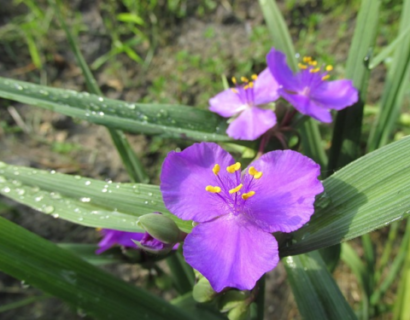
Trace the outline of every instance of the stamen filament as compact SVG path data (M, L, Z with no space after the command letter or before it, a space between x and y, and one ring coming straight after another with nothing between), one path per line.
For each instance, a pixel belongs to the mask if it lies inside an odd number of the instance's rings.
M205 190L212 193L217 193L221 192L221 188L217 186L206 186Z
M251 197L255 195L255 192L254 191L250 191L250 192L243 194L241 195L243 196L241 196L243 200L246 200Z
M236 163L232 165L227 167L226 169L229 173L233 173L237 171L238 170L240 170L241 166L242 165L238 162L236 162Z
M239 184L238 186L230 190L229 191L230 194L236 193L240 191L243 186L243 184Z

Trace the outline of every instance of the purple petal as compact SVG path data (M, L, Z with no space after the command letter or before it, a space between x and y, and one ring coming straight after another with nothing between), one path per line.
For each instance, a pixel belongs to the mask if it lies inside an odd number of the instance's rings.
M273 77L271 73L267 67L265 70L260 73L258 77L254 82L254 101L255 105L259 105L269 103L274 101L278 99L279 95L277 91L278 91L279 85Z
M352 80L337 80L335 81L325 81L316 89L311 92L311 99L315 101L315 103L325 108L340 110L344 108L352 105L358 101L358 91L353 85Z
M279 85L282 86L288 90L297 91L300 87L297 80L296 76L294 75L292 71L287 64L285 54L272 48L270 52L268 53L267 58L267 63L270 70L273 76Z
M251 107L242 112L236 119L232 121L227 130L227 134L231 137L235 139L246 140L254 140L258 138L276 124L276 117L275 113L271 110L258 108L256 107Z
M209 100L210 107L210 111L214 112L224 117L230 117L238 113L243 110L246 106L241 100L238 94L233 92L232 89L228 89L221 92Z
M113 246L118 245L126 247L135 248L136 247L132 240L140 241L144 237L144 233L129 232L109 229L104 229L100 231L103 235L103 239L98 244L99 248L95 253L99 254L109 249Z
M311 216L314 212L314 206L315 196L323 191L323 187L321 182L317 178L320 174L320 166L309 158L297 152L289 150L283 151L275 151L267 153L257 160L251 163L250 166L263 173L262 178L253 180L249 190L255 191L255 195L246 200L244 210L250 222L251 221L267 232L274 232L278 231L287 232L291 232L299 228L309 221ZM246 174L245 178L244 185L248 184L250 180L250 175Z
M165 159L162 168L160 188L163 196L164 203L168 210L178 217L185 220L193 220L197 222L205 222L218 216L229 212L229 208L221 199L218 195L205 191L206 186L221 186L218 176L224 181L228 181L232 180L224 168L234 163L232 156L218 145L214 143L207 143L203 142L192 145L181 152L170 152ZM219 164L221 168L219 175L215 176L212 170L215 164Z
M271 234L264 232L239 216L235 217L231 215L227 215L207 223L200 224L194 228L185 240L183 250L186 261L208 279L211 285L216 292L220 292L226 287L232 287L241 290L251 290L255 285L257 280L265 273L273 269L277 264L279 259L277 242Z
M315 103L315 101L304 95L296 93L290 93L283 89L280 89L279 91L282 97L288 101L292 105L300 112L307 115L312 117L319 121L323 122L328 123L332 122L332 117L330 111L324 107Z

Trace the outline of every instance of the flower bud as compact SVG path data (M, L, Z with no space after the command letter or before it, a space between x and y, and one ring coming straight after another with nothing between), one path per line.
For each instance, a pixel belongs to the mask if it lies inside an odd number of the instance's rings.
M250 293L249 291L230 290L222 294L219 304L219 308L221 312L227 312L233 309L239 305L249 297Z
M204 277L202 277L195 285L193 288L193 298L198 302L202 303L210 301L214 298L217 294L212 288L208 280Z
M237 305L237 306L230 310L227 316L229 320L244 320L249 319L251 314L251 310L249 306L249 302L245 301L242 302Z
M142 216L139 218L138 225L146 230L151 236L160 241L164 243L171 244L175 244L183 239L183 233L179 229L175 222L169 218L159 213L151 213Z

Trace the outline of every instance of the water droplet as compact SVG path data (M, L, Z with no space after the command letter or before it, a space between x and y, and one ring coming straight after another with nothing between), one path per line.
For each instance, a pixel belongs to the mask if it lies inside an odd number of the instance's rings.
M31 286L29 285L28 285L23 279L21 282L21 286L23 289L27 289Z
M100 102L104 101L104 98L103 97L99 97L98 99Z
M148 191L148 196L153 196L153 193L149 192Z
M37 202L40 202L43 198L43 196L38 196L37 198L36 196L34 200Z
M103 191L101 192L106 193L107 191L107 189L105 188L101 190Z
M75 175L74 178L78 180L80 180L82 177L79 175Z
M91 184L91 181L87 180L86 182L85 180L85 185L87 186Z
M7 181L4 177L0 176L0 183L5 183Z
M58 217L59 219L59 214L52 214L52 217L57 219Z
M50 195L51 198L54 199L61 199L61 195L59 193L55 192L51 192Z
M52 206L46 206L45 208L44 206L43 212L47 214L51 214L54 210L54 207Z
M1 190L5 193L8 193L12 190L8 187L5 187Z
M52 170L51 169L50 174L55 174L57 172L54 170Z
M92 199L87 197L84 197L80 198L80 201L83 202L90 202L91 200Z
M25 191L24 189L16 189L17 194L21 196L24 195Z

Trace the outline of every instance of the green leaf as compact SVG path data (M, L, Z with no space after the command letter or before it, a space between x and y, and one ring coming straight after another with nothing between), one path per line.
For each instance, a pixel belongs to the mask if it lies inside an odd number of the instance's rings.
M96 255L96 251L98 248L98 246L94 244L88 244L66 243L57 243L59 247L69 251L87 262L93 265L104 265L116 263L123 262L122 256L116 253L114 254L109 252L104 252L100 254Z
M191 315L192 319L203 320L215 320L222 319L228 319L217 310L206 304L197 303L193 298L192 293L193 292L189 292L184 295L177 298L171 301L172 304L182 309Z
M331 174L336 170L346 165L360 156L361 134L362 121L370 71L368 67L370 53L375 42L379 9L381 0L362 0L351 47L350 48L347 63L346 78L351 79L354 85L359 91L359 101L352 106L338 112L335 123L332 140L332 144L329 156L329 160L328 173Z
M122 101L105 98L84 92L52 88L0 77L0 97L33 105L98 124L126 131L151 135L159 135L170 138L189 139L201 141L226 141L231 140L225 133L227 127L226 120L212 112L179 105L149 104L129 103Z
M178 293L182 295L186 293L191 292L193 287L195 283L195 278L193 270L185 261L180 251L176 251L175 254L170 255L166 260L173 277L174 284Z
M174 220L183 231L188 232L193 228L190 221L183 221L170 214L163 204L162 197L158 186L139 184L128 184L112 183L74 176L23 167L13 166L0 162L0 193L28 206L47 214L83 225L135 232L145 232L136 223L139 216L154 212L160 212Z
M319 198L316 204L317 209L308 224L289 236L289 240L282 244L281 251L282 256L298 254L333 245L362 235L410 215L410 204L408 194L410 187L410 172L409 168L410 148L410 136L364 156L353 162L323 181L325 192Z
M294 71L297 70L297 62L295 56L295 51L291 39L290 34L282 15L275 1L273 0L259 0L260 5L268 27L268 29L273 39L273 44L276 49L285 53L287 57L287 61L289 65ZM302 123L301 129L302 137L302 145L304 154L308 156L320 164L323 169L327 163L327 159L322 146L319 130L316 122L314 122L311 118Z
M327 320L325 319L339 320L356 319L355 314L346 301L328 270L319 253L316 251L305 254L291 257L287 257L283 260L288 276L289 281L298 307L303 319Z
M407 89L409 84L410 64L410 34L407 34L401 42L399 47L397 47L393 57L393 61L388 73L381 100L380 107L380 112L377 118L369 139L368 146L368 150L371 151L376 149L386 144L387 143L396 123L402 104L405 92ZM400 33L405 32L408 27L410 16L410 0L405 0L403 6L400 24Z
M82 310L98 319L131 319L138 315L153 319L192 319L188 314L146 291L132 286L89 264L69 252L10 222L0 217L0 269L10 275L59 298Z

